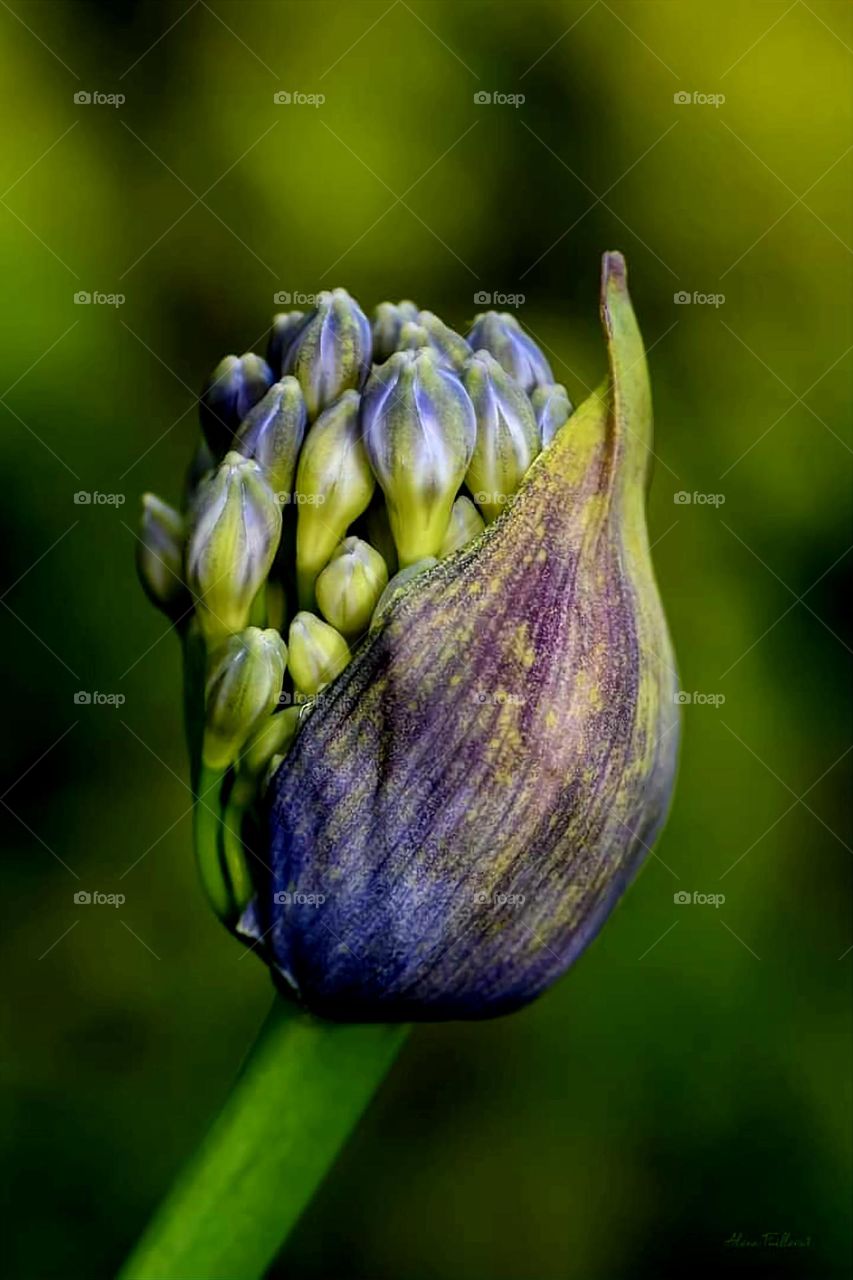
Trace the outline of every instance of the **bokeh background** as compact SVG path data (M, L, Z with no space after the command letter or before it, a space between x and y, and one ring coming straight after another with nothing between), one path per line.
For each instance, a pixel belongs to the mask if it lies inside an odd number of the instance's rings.
M533 1008L501 1022L419 1028L270 1276L387 1280L597 1280L713 1274L820 1278L850 1275L851 1033L850 632L851 164L852 7L845 3L504 0L275 3L34 3L0 2L0 164L3 711L3 928L7 1274L27 1280L111 1275L218 1106L271 997L266 973L215 924L193 879L176 642L135 585L133 528L139 492L151 488L174 501L196 431L196 390L221 354L263 346L276 295L344 284L366 306L410 295L462 328L479 292L525 295L519 311L577 401L605 367L596 309L600 252L621 247L650 354L658 425L650 536L688 696L679 789L669 826L638 881L579 965ZM121 908L76 905L78 889L125 894ZM123 705L74 703L78 690L123 695ZM79 291L124 296L117 304L74 302ZM718 907L674 900L692 893L726 895ZM124 95L121 103L74 101L80 94ZM77 491L122 498L76 505Z

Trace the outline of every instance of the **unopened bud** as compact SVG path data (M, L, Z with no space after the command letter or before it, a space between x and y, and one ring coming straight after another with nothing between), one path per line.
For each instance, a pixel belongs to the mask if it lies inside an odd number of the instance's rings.
M316 308L300 330L288 352L284 364L285 372L293 374L301 385L311 420L349 389L361 389L370 369L372 342L370 324L355 300L343 288L318 294Z
M472 404L459 378L443 364L433 350L397 353L375 370L364 392L361 419L368 458L386 499L392 529L401 567L438 553L450 516L452 505L467 470L474 449L476 426Z
M207 641L215 641L224 635L242 630L248 623L253 601L269 573L281 533L282 518L279 503L264 478L259 464L232 451L199 490L186 557L187 583L197 600L198 617Z
M233 447L233 438L242 420L267 391L273 381L273 374L264 360L253 352L240 356L228 355L216 366L201 394L199 408L202 431L215 458L220 459L227 450Z
M286 754L297 733L301 711L301 706L290 706L268 716L245 743L237 761L237 774L229 801L241 808L252 802L261 786L262 776L276 757L281 758Z
M224 769L236 759L242 746L264 717L270 715L280 696L287 657L286 645L277 631L250 627L239 634L230 636L214 654L209 669L205 692L205 725L202 753L204 764L211 769Z
M408 323L417 321L418 309L415 303L405 300L396 304L382 303L375 309L372 329L373 343L373 359L380 364L401 347L400 339L403 327Z
M306 313L299 311L274 314L267 350L267 362L276 379L281 379L288 354L306 321Z
M449 523L438 554L440 559L445 558L477 537L485 528L485 523L475 504L467 496L461 495L454 502Z
M573 411L566 389L560 383L536 387L530 397L539 430L543 449L551 441L556 433L565 423Z
M142 585L151 602L174 620L191 608L191 602L183 578L183 559L185 540L185 523L180 513L151 493L142 495L142 505L136 554L137 570Z
M294 377L285 377L282 381L275 383L247 416L241 425L235 441L235 449L259 463L270 486L277 495L290 496L296 462L307 425L307 412L300 385Z
M296 689L303 695L313 696L340 673L350 660L350 651L345 639L336 629L309 612L299 612L290 624L288 640L288 667Z
M384 560L378 551L357 537L348 537L341 545L318 577L316 584L317 603L326 620L346 637L356 637L366 630L378 601L388 582L388 571Z
M472 354L472 348L466 340L443 322L437 315L429 311L420 311L418 315L417 323L427 333L430 347L435 351L445 365L460 372Z
M468 342L475 352L483 350L489 352L529 395L536 386L555 382L547 360L535 342L523 330L515 317L508 313L489 311L476 316L473 326L468 336Z
M465 374L465 385L475 409L477 424L477 439L465 481L488 522L495 519L504 509L508 499L515 494L534 457L540 452L539 434L530 401L517 383L488 352L481 350L470 362Z
M350 389L323 412L307 433L298 462L296 481L297 521L296 554L299 603L302 608L311 608L314 600L314 583L319 572L326 564L349 526L368 506L375 487L375 481L361 436L358 393Z

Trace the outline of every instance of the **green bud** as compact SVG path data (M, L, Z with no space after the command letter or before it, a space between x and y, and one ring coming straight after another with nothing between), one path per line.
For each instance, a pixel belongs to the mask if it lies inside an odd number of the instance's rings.
M174 620L191 609L191 601L183 580L183 557L185 541L185 525L181 514L150 492L142 495L142 507L136 553L137 570L143 588L153 604Z
M533 459L540 451L539 433L530 401L519 385L487 351L481 350L470 361L465 373L464 382L475 409L477 424L477 440L466 476L466 484L489 523L500 515L519 487Z
M250 627L236 635L230 636L214 654L209 667L205 693L205 722L202 755L205 766L211 769L224 769L236 759L244 743L266 716L270 715L280 696L288 651L278 631Z
M399 352L374 370L363 395L361 420L367 454L386 499L392 529L401 567L438 553L448 524L452 505L472 457L476 435L476 425L472 404L458 376L443 365L435 351Z
M439 558L443 559L474 539L485 529L485 523L478 509L468 497L461 495L454 502L449 523L439 553Z
M427 332L430 346L448 367L461 371L472 354L472 349L467 341L443 322L438 316L429 311L420 311L418 315L417 324Z
M360 389L369 373L372 349L371 325L355 300L343 288L318 294L316 308L299 332L287 353L284 363L284 371L295 375L302 387L309 416L311 420L349 389Z
M400 348L401 331L407 322L417 322L418 309L415 303L405 300L395 304L384 302L376 308L372 327L374 360L378 363L385 361L392 353Z
M264 720L244 745L237 761L237 774L229 801L242 809L250 804L261 788L262 776L276 758L281 759L287 752L297 733L301 711L301 706L291 706L269 716Z
M323 412L307 433L299 459L296 480L297 521L296 554L299 603L302 608L313 607L315 578L328 561L349 526L368 507L375 485L359 423L359 394L351 390Z
M343 542L317 578L316 587L317 603L326 620L346 637L353 638L367 630L375 607L388 582L388 571L384 560L378 551L357 537L349 537Z
M313 696L340 673L350 660L350 651L345 639L337 630L311 613L303 611L296 615L290 625L288 641L288 667L297 692L307 696Z
M294 377L287 377L273 385L263 398L248 414L241 425L235 441L235 449L247 457L254 458L263 468L265 478L281 502L289 500L292 488L294 470L307 425L307 411L299 382Z
M574 412L565 387L560 384L551 384L535 388L530 397L539 430L543 449Z
M279 504L264 477L259 463L230 451L214 474L200 486L194 512L194 520L186 555L187 582L197 601L198 617L207 642L214 642L228 634L240 631L248 624L253 600L263 585L271 567L281 534L282 518Z
M394 596L422 573L438 564L438 560L434 557L426 557L403 569L393 576L380 597L371 620L371 625L375 625L381 618L391 603Z
M281 379L286 359L291 348L306 321L306 314L301 311L274 314L267 350L267 362L276 379Z

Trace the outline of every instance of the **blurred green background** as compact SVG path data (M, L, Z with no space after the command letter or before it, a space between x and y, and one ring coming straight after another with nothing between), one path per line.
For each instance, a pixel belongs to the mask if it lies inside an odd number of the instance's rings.
M366 306L408 295L463 328L481 292L525 295L519 311L577 402L604 371L596 292L601 251L622 248L649 351L658 422L650 536L687 694L680 782L669 826L639 880L578 966L533 1008L503 1021L419 1028L270 1276L395 1280L606 1280L714 1274L831 1277L850 1275L851 989L849 698L851 287L851 6L837 3L427 2L45 4L0 3L2 341L0 345L4 687L3 928L7 1274L24 1279L111 1275L218 1106L271 997L266 973L212 919L193 877L176 643L138 590L133 571L135 501L149 487L174 500L196 434L195 391L221 354L262 345L276 295L344 284ZM77 889L126 894L121 908L75 905ZM77 690L123 695L124 705L75 705ZM122 304L74 304L78 291L125 295ZM720 907L673 901L679 892L726 895ZM123 496L125 503L74 504L76 491ZM325 95L321 105L274 102L279 93ZM125 95L121 104L74 101L78 93Z

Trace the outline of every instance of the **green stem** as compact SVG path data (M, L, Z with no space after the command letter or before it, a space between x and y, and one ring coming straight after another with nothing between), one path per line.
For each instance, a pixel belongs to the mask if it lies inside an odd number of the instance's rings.
M391 1064L408 1030L405 1025L328 1023L301 1012L277 998L226 1104L121 1272L119 1280L258 1280L304 1209Z

